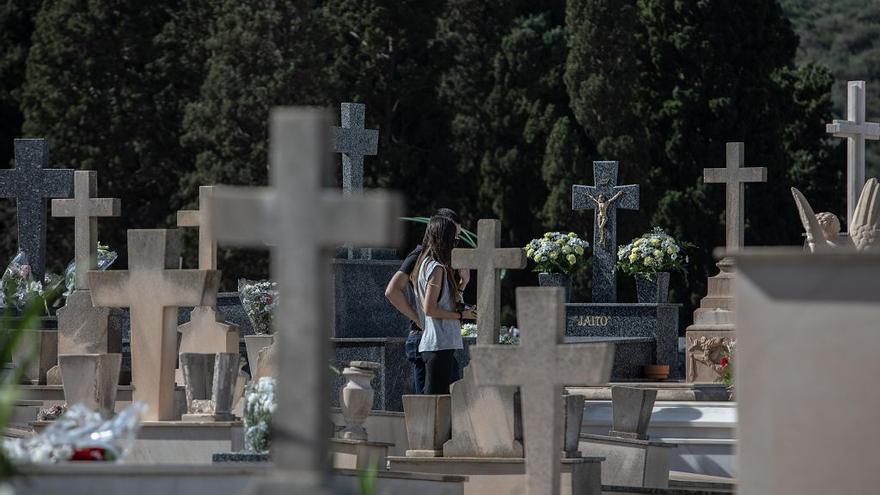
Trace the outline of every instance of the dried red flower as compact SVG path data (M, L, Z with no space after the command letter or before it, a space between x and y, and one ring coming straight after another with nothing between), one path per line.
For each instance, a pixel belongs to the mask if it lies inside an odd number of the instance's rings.
M728 357L724 356L720 358L720 365L723 367L727 367L729 361Z

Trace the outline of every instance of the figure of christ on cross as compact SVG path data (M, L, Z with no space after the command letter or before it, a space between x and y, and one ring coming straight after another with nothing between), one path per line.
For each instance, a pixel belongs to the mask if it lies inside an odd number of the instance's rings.
M605 249L607 246L605 235L605 228L608 221L608 212L610 205L616 201L623 193L623 191L619 191L610 198L606 200L604 194L599 194L597 198L588 193L585 194L597 205L597 219L599 230L599 244Z

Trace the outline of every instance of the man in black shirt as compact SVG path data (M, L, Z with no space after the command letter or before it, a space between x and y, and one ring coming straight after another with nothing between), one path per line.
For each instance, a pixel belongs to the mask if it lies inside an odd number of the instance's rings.
M407 295L407 290L412 290L410 276L417 267L415 265L422 251L422 246L418 245L408 254L395 274L389 282L385 291L385 296L397 310L410 319L410 331L405 344L406 356L413 366L413 385L415 394L421 394L424 388L425 376L425 366L418 349L421 338L422 324L419 312L411 305ZM447 208L441 208L434 214L449 218L455 223L459 232L461 228L459 216L452 210ZM469 270L463 269L459 271L462 291L469 279Z

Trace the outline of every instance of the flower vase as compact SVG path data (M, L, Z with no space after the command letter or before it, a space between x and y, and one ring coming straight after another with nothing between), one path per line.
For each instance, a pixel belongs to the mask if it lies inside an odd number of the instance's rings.
M670 274L669 272L660 272L656 273L635 273L635 278L637 293L637 299L639 303L646 303L659 304L668 302L668 297Z
M367 432L363 425L373 404L374 392L371 382L381 365L377 363L364 361L353 361L341 372L347 381L341 392L341 398L340 403L345 423L345 427L342 432L342 438L350 440L367 440Z
M265 348L270 346L274 341L274 336L271 334L258 334L254 335L247 335L244 337L248 361L248 365L252 376L256 373L257 364L260 351Z
M543 272L538 274L538 279L540 287L561 287L565 289L565 304L570 302L571 287L572 283L570 274L554 273L545 273Z

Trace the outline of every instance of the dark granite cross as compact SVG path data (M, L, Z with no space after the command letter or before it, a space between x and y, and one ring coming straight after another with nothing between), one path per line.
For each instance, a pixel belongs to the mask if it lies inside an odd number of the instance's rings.
M593 277L592 302L612 303L616 302L616 279L614 269L616 257L616 212L618 208L633 210L637 210L639 206L639 185L618 186L618 161L594 161L593 165L594 169L594 186L572 185L572 206L573 210L595 209L593 244Z
M0 197L16 199L19 247L25 254L35 279L42 282L45 271L45 262L47 207L46 200L50 198L69 198L72 192L73 180L73 169L48 169L49 151L46 139L14 139L15 169L0 169Z
M403 207L398 198L382 193L347 195L321 188L322 167L329 157L329 119L325 110L314 108L277 108L272 111L270 123L271 188L233 188L218 186L215 190L213 207L210 212L210 224L219 243L243 246L272 246L271 276L278 282L279 299L276 315L278 355L277 411L273 418L272 454L277 475L264 483L279 490L270 493L291 493L292 486L313 485L298 493L321 493L327 482L328 439L331 435L327 428L329 376L327 368L330 348L326 310L331 304L326 299L329 270L326 256L328 248L349 242L371 244L396 241L400 228L399 215Z
M752 167L744 168L744 143L740 142L726 143L726 168L710 168L704 169L704 183L726 183L726 249L735 250L743 247L744 237L744 206L743 198L745 182L767 182L767 169L763 167Z
M614 343L563 344L565 329L564 289L556 287L521 287L516 290L517 323L521 331L521 343L517 345L481 345L472 347L470 366L474 366L474 373L477 385L519 386L521 393L527 493L531 495L551 495L559 493L563 427L563 386L568 385L601 385L607 383L611 373L614 351Z
M364 168L363 161L365 155L377 155L378 130L364 128L365 122L365 105L354 103L341 103L341 127L333 127L333 151L342 154L343 176L343 190L344 194L360 193L363 189Z
M73 217L75 225L74 229L75 237L75 289L88 289L88 270L94 270L97 266L97 217L115 217L120 215L120 200L116 198L95 198L97 191L97 172L93 171L77 170L74 175L74 199L52 199L52 217Z
M477 235L478 239L477 249L454 249L452 255L453 268L477 269L477 315L478 343L482 345L498 343L500 328L500 278L499 269L523 269L526 265L526 257L522 248L500 248L500 221L495 219L481 219L478 223Z

